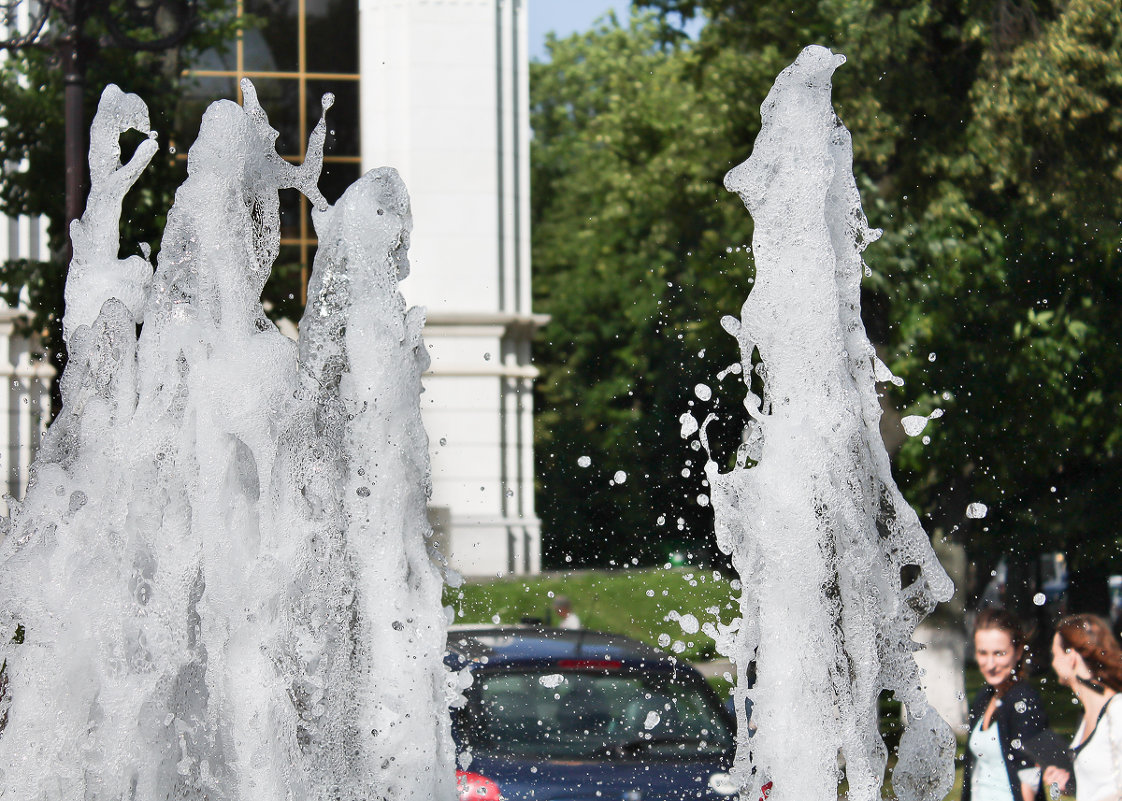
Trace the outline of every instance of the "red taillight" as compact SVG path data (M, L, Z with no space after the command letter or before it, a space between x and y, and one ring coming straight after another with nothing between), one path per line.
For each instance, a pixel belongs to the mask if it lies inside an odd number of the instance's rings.
M605 660L568 659L563 659L556 662L559 669L619 669L622 665L621 661Z
M457 789L459 794L459 801L503 801L497 784L491 780L479 774L457 769L456 776Z

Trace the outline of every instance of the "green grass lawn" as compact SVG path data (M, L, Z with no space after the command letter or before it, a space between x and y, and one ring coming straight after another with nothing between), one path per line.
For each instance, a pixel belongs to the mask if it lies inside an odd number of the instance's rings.
M712 571L693 568L635 568L610 572L584 571L469 582L458 589L446 588L444 601L456 610L456 623L518 623L524 618L545 618L551 608L553 595L567 595L584 628L622 634L656 646L663 634L685 646L679 656L692 660L709 659L715 656L712 640L700 632L687 636L676 621L666 619L669 613L692 614L702 623L714 620L716 612L724 623L736 616L733 591L728 580Z
M585 628L621 634L657 646L662 635L670 637L670 644L681 643L680 656L693 661L710 659L716 656L712 641L701 632L687 636L669 614L692 614L702 623L718 618L726 623L736 615L735 593L728 578L709 570L686 568L636 568L612 571L578 571L467 582L460 589L445 589L445 603L454 607L457 623L519 623L525 618L545 619L550 612L553 595L566 595ZM1048 673L1033 679L1042 696L1053 730L1069 739L1077 727L1082 708L1071 703L1073 695ZM896 762L891 752L898 740L901 726L899 704L887 698L881 703L881 730L890 751L889 768ZM976 667L970 666L965 675L967 698L972 698L984 681ZM962 773L961 762L964 742L959 742L955 787L945 801L960 801ZM709 680L719 692L727 695L730 685L719 677ZM887 780L884 798L894 798Z

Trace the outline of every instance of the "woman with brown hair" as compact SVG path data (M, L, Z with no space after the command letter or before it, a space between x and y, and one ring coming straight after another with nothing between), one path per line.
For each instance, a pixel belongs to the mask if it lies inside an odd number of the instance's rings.
M1115 696L1122 691L1122 649L1105 621L1093 615L1072 615L1059 622L1052 646L1052 665L1060 683L1071 688L1084 708L1084 715L1073 741L1076 793L1079 801L1122 801L1122 701L1115 701ZM1044 773L1044 783L1049 786L1066 787L1071 774L1055 766L1048 766Z
M1030 801L1043 796L1039 771L1022 745L1047 728L1047 721L1039 694L1026 679L1027 641L1019 622L1005 610L989 607L980 612L975 623L974 642L975 656L985 682L970 707L970 731L965 757L962 801Z

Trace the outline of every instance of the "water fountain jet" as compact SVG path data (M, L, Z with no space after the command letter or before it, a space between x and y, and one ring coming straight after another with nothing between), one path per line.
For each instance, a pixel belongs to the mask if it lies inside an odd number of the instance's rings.
M739 341L748 421L735 465L726 471L713 459L705 423L683 420L683 433L697 431L710 457L706 466L719 547L731 557L741 582L740 618L729 626L709 629L737 666L738 750L734 774L747 795L770 781L772 801L834 798L843 762L851 800L879 800L888 755L879 732L878 699L886 689L904 704L907 717L892 778L897 796L904 801L937 801L946 795L953 780L954 739L949 727L929 706L920 685L911 636L918 622L954 590L917 518L896 487L879 430L880 409L875 382L892 378L867 339L860 315L861 251L881 233L868 227L853 174L851 139L831 105L831 75L845 58L813 45L780 74L762 106L762 126L751 157L726 175L726 188L739 194L754 218L755 282L738 318L725 317L721 325ZM750 697L756 734L750 738L744 711ZM744 679L751 664L756 668L756 686L749 690ZM753 379L764 387L762 396L752 392Z
M7 798L31 801L154 799L229 801L366 800L373 796L429 801L456 797L448 710L461 681L442 666L447 621L427 516L428 449L419 409L420 377L429 360L421 338L424 310L407 309L396 285L408 273L409 198L397 173L386 168L367 173L330 207L317 189L326 128L322 117L311 136L303 165L288 164L274 151L277 136L247 80L243 106L219 100L207 110L167 223L155 271L146 245L141 254L118 259L122 199L157 150L144 102L111 86L104 92L90 137L91 191L86 213L73 226L74 257L67 281L64 325L69 361L62 379L63 411L45 435L24 502L15 504L0 553L0 631L7 688L0 741L0 779ZM285 338L265 316L259 299L281 241L278 190L295 187L312 201L319 244L298 343ZM131 128L149 136L122 166L119 136Z

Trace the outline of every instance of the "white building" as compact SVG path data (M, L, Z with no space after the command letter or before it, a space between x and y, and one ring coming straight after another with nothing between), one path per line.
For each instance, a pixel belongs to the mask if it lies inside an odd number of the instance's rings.
M531 336L543 319L531 313L529 238L529 108L526 1L518 0L241 0L236 9L264 21L263 27L250 27L226 53L211 53L196 64L179 119L197 122L205 105L217 97L236 98L241 77L251 78L279 136L280 153L301 160L309 131L319 117L321 94L331 91L336 97L321 188L332 202L362 172L382 165L397 167L411 192L415 223L410 254L413 272L403 288L409 302L429 309L425 337L433 359L421 405L431 443L433 471L432 520L453 567L468 575L538 572L540 565L539 522L534 509ZM292 192L282 199L282 252L277 264L308 272L315 246L306 200ZM19 411L44 409L44 395L28 389L0 396L0 412L10 409L8 462L24 471L39 432ZM0 363L0 373L27 387L34 371L6 321L0 320L0 355L10 343L11 355ZM9 491L22 485L27 473L9 470ZM183 130L182 158L195 132Z
M361 142L364 169L386 164L398 168L410 190L413 203L412 274L404 289L409 302L429 308L426 338L433 359L422 407L433 448L433 506L455 565L466 574L537 572L540 565L539 524L534 511L531 388L536 372L530 361L530 339L540 319L531 313L529 228L529 106L526 4L520 0L367 0L359 3Z
M8 498L21 499L25 493L31 463L50 418L50 391L55 372L37 338L26 336L29 318L25 311L10 309L0 300L0 477L0 515L9 512ZM0 259L7 261L22 260L45 261L49 259L46 217L12 219L0 214ZM0 37L6 37L16 30L28 30L30 23L31 3L17 3L6 9L0 20ZM0 59L7 59L7 53L0 53Z
M20 500L25 493L31 462L50 417L50 389L55 372L35 338L24 336L27 316L24 312L13 310L0 303L0 445L0 473L3 477L1 511L8 512L7 496ZM48 259L46 218L29 218L11 219L0 216L0 258L7 260L26 259L39 261Z

